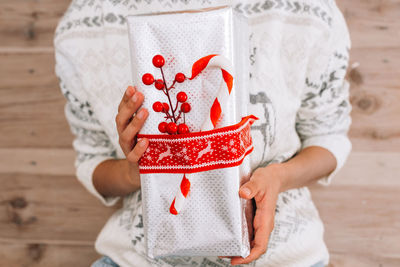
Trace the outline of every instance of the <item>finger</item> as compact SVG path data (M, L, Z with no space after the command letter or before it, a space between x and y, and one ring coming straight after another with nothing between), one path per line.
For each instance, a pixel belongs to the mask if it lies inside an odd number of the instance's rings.
M128 154L127 159L129 162L133 163L137 163L146 150L148 146L148 139L146 138L141 138L137 143L131 152Z
M250 180L240 187L239 191L239 195L241 198L248 199L248 200L253 198L259 194L260 192L264 192L265 183L263 178L265 178L257 171L255 171L252 175L250 179Z
M142 104L144 99L144 95L140 92L136 92L122 107L116 117L116 121L118 133L121 134L130 122L132 119L133 114L135 113Z
M237 257L233 258L231 262L232 265L242 264L246 264L257 259L266 252L268 244L269 236L273 229L274 225L274 215L275 211L276 201L274 194L268 192L266 193L259 192L256 196L256 200L257 208L253 223L254 231L254 238L251 243L252 243L252 248L249 256L245 258ZM252 182L257 179L251 179ZM263 195L261 199L260 195Z
M254 228L254 238L251 243L252 248L249 256L245 258L235 257L231 262L232 265L241 264L246 264L251 262L257 259L266 252L268 244L270 233L272 232L274 225L274 208L270 208L275 206L273 198L270 203L266 198L265 202L269 202L266 204L262 207L257 209L253 224Z
M136 87L130 86L128 86L124 94L118 107L118 111L120 111L120 110L124 105L134 94L137 90L136 91Z
M264 253L265 253L265 249L263 247L259 246L256 246L252 248L250 252L250 255L245 258L239 257L237 256L232 258L231 263L231 265L247 264L257 259Z
M143 125L149 114L147 109L143 108L136 114L136 115L121 134L120 135L120 143L121 147L126 154L130 152L132 149L133 144L134 146L134 138L143 126Z
M133 95L136 91L136 87L130 86L128 86L119 105L118 109L118 113L122 107Z
M276 206L277 196L273 192L269 191L263 194L264 195L261 201L256 201L256 205L257 207L253 222L254 232L254 244L266 243L272 230L273 230L274 224L275 210Z
M272 230L268 223L268 225L258 223L258 224L257 228L255 225L255 237L253 241L252 242L252 248L250 252L250 255L245 258L239 257L233 257L231 261L231 265L245 264L249 263L257 259L266 252L268 244L269 236L269 235ZM259 214L258 213L258 218L262 217L266 217Z
M267 247L269 236L273 229L274 216L273 212L264 210L258 210L254 219L253 225L254 227L254 235L253 244L254 248L256 246Z
M246 202L245 211L245 215L247 223L249 235L249 239L252 240L254 239L254 234L253 223L255 212L255 206L256 208L255 202L253 205L253 200L249 200L247 201Z

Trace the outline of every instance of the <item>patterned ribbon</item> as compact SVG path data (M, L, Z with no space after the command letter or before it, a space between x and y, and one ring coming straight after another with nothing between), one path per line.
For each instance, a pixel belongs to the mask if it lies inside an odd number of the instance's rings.
M240 123L230 126L220 128L208 131L176 135L149 135L139 134L137 138L148 138L149 142L149 146L139 162L139 167L140 173L192 173L236 166L240 165L245 157L253 150L253 146L250 131L250 127L258 118L252 115L242 118Z

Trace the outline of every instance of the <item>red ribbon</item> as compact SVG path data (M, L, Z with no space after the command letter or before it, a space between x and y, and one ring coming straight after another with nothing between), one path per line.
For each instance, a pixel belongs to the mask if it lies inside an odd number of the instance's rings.
M238 124L237 124L208 131L175 135L150 135L138 134L138 138L149 138L149 145L146 151L139 161L139 167L140 173L191 173L216 169L236 166L240 165L246 156L253 151L253 146L250 131L250 127L258 118L252 115L243 118Z

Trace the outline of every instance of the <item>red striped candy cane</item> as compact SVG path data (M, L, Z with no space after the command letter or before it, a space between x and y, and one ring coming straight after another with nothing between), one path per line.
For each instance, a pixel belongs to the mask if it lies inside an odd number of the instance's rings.
M170 207L170 213L176 215L180 212L183 206L185 200L190 190L190 182L188 178L187 179L187 174L184 174L183 178L180 185L180 188L172 203Z
M195 62L192 68L192 74L190 80L191 80L198 76L205 68L212 67L217 67L221 69L223 80L221 83L217 96L214 101L210 110L209 116L204 122L201 128L201 131L211 130L215 128L221 116L221 114L226 107L228 99L233 87L233 76L231 75L233 68L231 62L225 57L218 55L209 55Z
M193 64L191 77L188 79L192 80L200 74L204 69L212 67L217 67L221 69L223 80L221 84L216 97L210 109L209 115L206 119L201 127L201 131L205 131L214 129L221 117L221 113L225 111L228 99L233 87L233 77L231 73L233 72L233 67L230 61L225 57L215 54L213 55L209 55L200 59ZM185 173L180 185L180 189L174 199L170 207L170 213L176 215L180 212L184 204L186 198L190 190L190 183L188 175Z

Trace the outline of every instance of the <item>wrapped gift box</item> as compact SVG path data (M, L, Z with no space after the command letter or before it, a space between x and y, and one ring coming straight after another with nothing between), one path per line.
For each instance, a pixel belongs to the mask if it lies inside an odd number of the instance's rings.
M247 88L248 82L248 38L247 21L228 6L213 9L131 16L127 17L130 42L133 82L145 96L143 107L148 109L150 114L140 134L150 136L150 147L140 162L144 225L147 252L150 257L179 256L247 256L249 252L249 239L245 213L246 201L239 198L238 191L241 184L250 177L249 159L245 157L252 149L251 138L249 134L251 122L254 118L249 117L242 121L246 115L249 95ZM173 165L186 164L181 162L170 163L160 155L163 153L170 158L180 156L187 151L186 159L196 158L191 147L184 149L191 134L196 135L204 121L207 117L221 83L221 71L216 68L206 69L193 80L180 84L170 91L173 100L178 92L183 91L187 93L192 109L185 117L191 133L181 138L177 135L161 135L158 129L158 124L165 120L163 114L152 111L152 104L157 101L166 102L163 92L142 84L142 75L149 72L157 78L161 78L159 70L152 65L152 57L158 54L163 55L166 63L163 69L167 81L173 82L176 72L190 73L193 63L200 58L212 54L222 55L230 60L233 65L234 86L227 105L217 126L225 133L229 131L239 133L236 137L218 134L218 129L211 131L208 136L196 139L200 147L214 138L225 138L225 143L217 142L218 147L212 147L213 151L223 151L240 147L241 154L235 154L240 164L223 165L207 170L190 166L184 173L190 173L191 188L182 211L176 216L169 212L171 203L179 188L182 178L179 168L174 169ZM170 171L162 172L163 168L151 167L151 161L156 155L160 166L170 167ZM167 142L171 144L181 143L175 147L161 146ZM159 142L159 147L151 146L153 139ZM220 153L222 157L227 157L228 153Z

